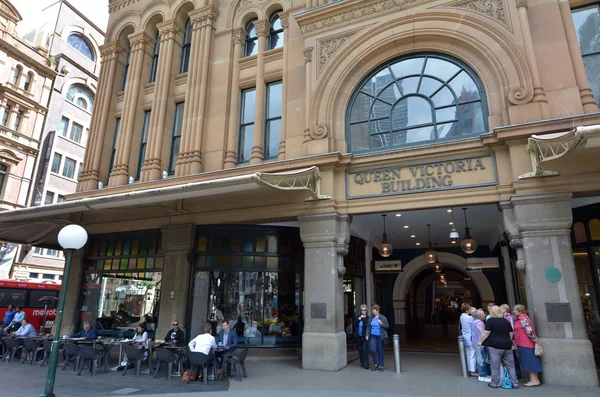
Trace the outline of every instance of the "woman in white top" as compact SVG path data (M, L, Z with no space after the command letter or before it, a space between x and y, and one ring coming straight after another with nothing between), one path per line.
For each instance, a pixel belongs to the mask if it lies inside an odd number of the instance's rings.
M471 337L472 330L473 318L471 315L471 306L467 303L463 303L461 306L462 313L460 317L460 323L461 327L462 335L464 339L465 353L467 358L468 368L472 376L477 376L476 369L476 359L475 350L473 349Z
M148 335L146 331L146 327L145 324L139 324L136 329L136 333L133 339L132 344L137 345L141 345L145 346L147 343L148 339Z

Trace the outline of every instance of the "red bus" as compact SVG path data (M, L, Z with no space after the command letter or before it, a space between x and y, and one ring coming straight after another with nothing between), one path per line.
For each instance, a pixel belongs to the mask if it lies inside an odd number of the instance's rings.
M34 327L38 333L44 325L44 318L46 315L46 321L54 321L57 313L57 300L53 300L46 302L39 300L45 297L56 297L58 298L61 286L60 284L44 283L23 282L11 280L0 280L0 320L1 322L7 309L8 305L21 306L26 314L26 318ZM46 303L48 305L47 314L44 310Z

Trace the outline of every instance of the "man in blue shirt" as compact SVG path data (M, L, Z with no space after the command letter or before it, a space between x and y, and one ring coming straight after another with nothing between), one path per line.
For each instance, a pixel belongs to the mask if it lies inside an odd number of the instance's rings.
M230 354L237 346L238 342L237 333L229 329L229 322L225 319L222 323L222 330L218 334L216 340L219 349L222 349L222 353L220 355L219 360L217 360L217 368L221 369L223 358ZM220 370L218 370L218 374L220 374Z
M15 331L21 326L21 322L25 319L25 312L23 311L21 306L16 306L16 311L10 324L5 328L4 329L5 331L10 333Z
M88 321L84 321L83 324L83 329L80 331L71 335L68 339L78 338L82 340L84 339L90 341L94 341L97 337L97 333L95 329L91 327L91 325Z
M19 338L28 338L35 337L37 334L33 326L25 319L24 318L21 322L21 327L15 332L15 336Z
M13 305L9 305L3 319L3 325L4 327L8 327L11 323L16 313L14 309L13 310Z

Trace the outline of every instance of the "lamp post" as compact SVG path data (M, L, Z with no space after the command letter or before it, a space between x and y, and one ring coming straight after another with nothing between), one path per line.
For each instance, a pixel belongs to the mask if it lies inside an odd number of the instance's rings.
M56 321L55 335L52 344L45 390L44 394L41 394L40 397L55 397L54 390L54 385L58 360L60 331L61 329L69 275L73 251L80 249L86 244L88 237L87 233L83 227L74 224L66 226L60 230L58 237L58 241L61 246L67 253L62 285L59 297Z

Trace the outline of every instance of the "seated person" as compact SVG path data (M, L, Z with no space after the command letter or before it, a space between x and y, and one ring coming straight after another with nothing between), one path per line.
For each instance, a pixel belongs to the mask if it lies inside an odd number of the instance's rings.
M172 324L173 328L166 333L164 345L177 346L184 346L185 342L185 337L183 331L179 327L179 320L174 320Z
M231 352L237 347L238 341L237 333L230 330L229 326L229 322L227 320L223 320L221 326L222 324L222 329L218 334L216 340L218 346L222 348L224 352Z
M146 331L146 324L144 323L140 323L136 328L136 333L133 338L131 345L141 345L145 346L147 344L148 340L148 334Z
M281 335L283 323L276 320L269 326L269 334L272 335Z
M96 339L97 337L97 333L95 329L91 328L91 323L90 325L89 321L84 321L83 324L83 329L80 331L69 336L67 339L76 338L84 338L88 341L92 341Z
M19 338L29 338L37 336L37 334L33 326L29 323L27 319L23 319L21 322L21 327L15 331L14 335Z
M281 336L284 337L291 337L292 335L290 327L288 325L284 325L282 328L282 332Z
M25 312L23 311L21 306L16 306L15 311L15 313L11 322L4 330L9 333L16 331L21 325L22 320L25 319Z
M14 309L12 304L10 305L9 305L3 319L3 325L4 327L8 327L11 324L16 313Z
M188 343L189 350L192 352L197 352L202 353L210 357L209 358L205 365L210 367L214 362L215 358L214 354L211 354L211 349L216 350L217 346L215 339L212 335L212 325L209 323L205 324L203 329L204 333L199 335Z

